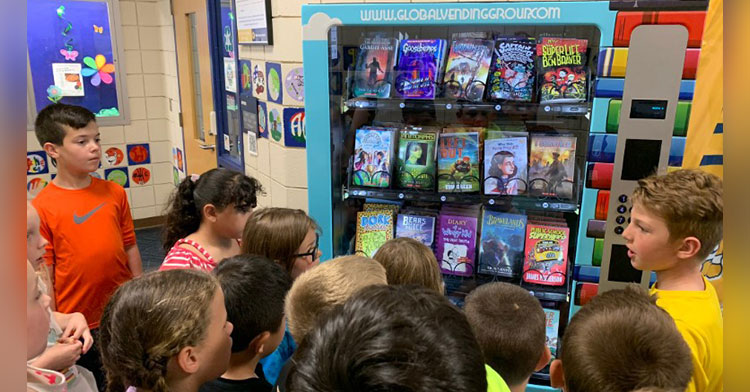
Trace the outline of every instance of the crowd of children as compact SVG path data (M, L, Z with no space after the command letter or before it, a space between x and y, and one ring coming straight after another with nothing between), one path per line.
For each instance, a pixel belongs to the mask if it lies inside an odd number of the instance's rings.
M722 239L723 204L721 179L699 171L684 170L640 180L633 196L632 222L623 234L634 268L656 271L657 281L649 292L636 286L600 293L573 316L565 331L556 360L545 343L545 317L539 301L520 286L497 282L479 286L467 296L463 311L446 300L438 262L430 249L416 240L398 238L386 242L372 258L345 255L321 263L320 228L304 211L284 208L256 208L256 196L264 191L257 180L227 169L216 169L184 179L171 199L162 243L167 255L159 270L143 274L128 202L121 186L89 176L100 164L99 132L93 114L79 107L54 103L41 111L36 121L36 135L48 155L57 162L58 175L27 207L27 391L174 391L199 392L240 391L524 391L532 373L550 365L551 386L567 391L723 391L723 326L721 308L714 288L700 273L700 264Z

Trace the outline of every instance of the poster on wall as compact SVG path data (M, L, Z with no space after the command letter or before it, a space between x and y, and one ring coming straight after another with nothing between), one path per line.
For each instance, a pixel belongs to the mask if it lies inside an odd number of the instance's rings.
M83 78L81 72L81 63L52 63L52 68L54 84L60 88L60 95L64 97L81 96L85 95L84 91Z
M238 44L261 44L272 45L272 31L270 18L271 16L271 0L236 0L235 2L237 17Z
M236 59L231 57L224 57L224 70L225 90L236 93L237 91L237 81L236 77L237 73L236 66Z

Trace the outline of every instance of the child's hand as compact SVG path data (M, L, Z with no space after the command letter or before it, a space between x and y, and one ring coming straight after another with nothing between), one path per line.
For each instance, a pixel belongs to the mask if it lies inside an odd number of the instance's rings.
M44 351L32 364L33 366L50 370L61 371L70 367L73 366L80 357L82 352L82 344L79 340L65 339L60 339L58 343Z
M69 317L63 333L61 337L64 338L71 338L76 341L82 337L84 341L82 348L82 353L85 353L89 350L93 343L93 339L85 317L80 313L73 313L68 315Z

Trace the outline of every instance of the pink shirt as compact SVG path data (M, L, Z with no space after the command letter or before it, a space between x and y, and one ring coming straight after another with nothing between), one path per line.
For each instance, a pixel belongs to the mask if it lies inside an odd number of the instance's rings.
M195 241L183 238L177 241L168 253L159 269L160 271L174 269L194 269L209 272L213 270L217 264L211 255L199 244ZM182 247L181 244L187 244L192 247Z

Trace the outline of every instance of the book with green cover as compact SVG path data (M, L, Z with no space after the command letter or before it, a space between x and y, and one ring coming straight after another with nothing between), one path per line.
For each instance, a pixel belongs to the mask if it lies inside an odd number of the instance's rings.
M402 188L422 189L433 190L435 185L436 169L436 163L435 159L436 155L437 133L425 130L404 128L400 131L398 161L398 185Z
M443 133L439 135L438 158L438 192L477 192L481 189L479 177L479 132L462 132L460 133Z

